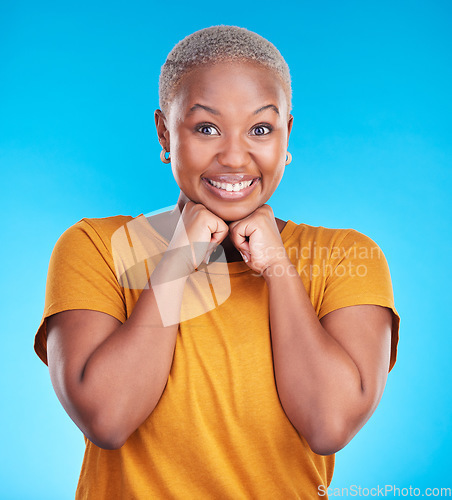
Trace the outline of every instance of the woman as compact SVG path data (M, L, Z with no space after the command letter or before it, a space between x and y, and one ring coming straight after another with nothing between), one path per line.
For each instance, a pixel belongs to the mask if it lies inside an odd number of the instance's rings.
M238 27L218 26L196 32L175 46L162 68L160 80L160 108L154 115L164 163L169 163L181 192L175 209L152 216L84 219L66 231L56 245L50 263L44 315L34 343L38 355L48 364L54 389L64 408L85 435L86 449L76 498L312 498L324 493L332 478L335 452L347 444L369 418L380 401L389 371L395 363L399 319L394 306L389 271L384 256L374 242L357 231L310 226L276 219L268 203L292 157L287 149L292 126L290 77L287 65L275 46L258 35Z

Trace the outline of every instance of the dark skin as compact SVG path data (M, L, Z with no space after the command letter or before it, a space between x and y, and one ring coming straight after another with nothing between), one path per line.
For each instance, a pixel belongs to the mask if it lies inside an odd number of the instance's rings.
M293 118L288 112L288 103L283 86L273 74L268 79L268 71L259 65L247 63L224 64L222 68L212 67L207 80L203 80L202 74L195 70L187 74L180 90L173 100L166 117L160 110L156 110L156 124L160 142L164 149L171 152L171 168L181 190L178 203L180 211L189 200L201 204L227 223L243 219L267 202L279 184L284 172L286 154ZM252 193L242 198L222 199L211 192L202 181L203 178L213 178L217 175L237 175L241 174L253 175L260 180ZM223 244L228 261L243 260L227 235ZM258 80L252 80L253 85L245 85L240 73L248 69L259 75ZM230 73L229 89L217 85L232 68L239 69ZM279 232L284 228L285 221L275 219ZM249 102L247 116L243 112L242 101ZM240 87L240 99L235 98ZM209 85L212 79L216 80L214 85ZM204 125L204 129L199 129L199 125ZM227 102L228 106L220 105Z
M179 217L179 213L170 214L166 211L165 213L152 216L151 224L164 238L170 241L174 233ZM241 262L243 259L240 253L234 245L228 235L221 243L227 262ZM280 219L275 218L279 232L281 233L287 222ZM234 221L225 221L228 226Z
M289 113L286 94L277 77L268 78L268 71L255 64L245 63L225 64L223 69L213 67L204 83L198 71L188 73L178 94L172 102L170 111L166 116L158 109L155 115L157 131L161 145L167 151L171 151L171 168L181 190L178 202L180 212L189 200L201 204L228 224L244 218L266 203L277 187L284 172L286 154L293 118ZM257 188L249 195L243 198L226 200L211 195L200 178L224 174L244 174L254 175L260 179ZM242 257L227 234L222 244L228 261L241 261ZM240 76L247 67L260 76L249 89ZM238 74L232 73L229 91L223 85L221 94L217 85L224 77L224 72L236 67ZM250 102L249 115L240 120L236 119L244 113L240 100ZM247 145L248 152L245 157L236 138L242 136L240 142ZM287 221L275 218L280 233ZM175 227L178 218L173 216L169 227ZM215 106L216 102L229 102L228 106ZM214 124L216 118L221 120L221 127ZM241 94L239 100L235 98L239 87ZM198 130L199 124L204 124L204 130ZM215 85L205 85L211 82L216 77ZM202 86L202 99L199 91ZM210 106L203 106L206 101Z
M222 244L225 254L227 262L235 262L242 261L243 259L240 253L232 242L229 236L223 240ZM279 231L281 233L285 226L287 221L282 220L277 218L275 218L276 223ZM231 221L226 223L230 226Z
M287 105L283 88L271 72L251 64L224 65L197 70L187 75L181 90L173 102L167 116L160 111L156 112L157 130L162 147L171 153L173 174L181 189L178 205L189 214L198 206L203 213L207 210L212 241L224 240L226 236L215 233L215 214L222 221L233 221L223 230L230 241L225 245L231 249L231 243L247 257L248 265L266 279L269 291L272 343L276 383L281 402L288 417L314 450L323 454L333 453L345 445L370 417L382 395L388 371L392 317L388 309L371 305L353 306L331 312L319 321L299 277L287 256L280 259L282 243L280 233L285 223L275 218L271 209L266 203L281 179L288 139L292 125L292 117L284 110ZM252 194L233 203L212 194L203 181L204 177L214 177L219 172L259 175L261 182ZM267 254L265 260L260 259L258 247L276 250ZM263 122L265 135L255 136L256 126ZM276 265L285 270L280 277L271 271Z
M319 320L298 274L285 252L280 234L285 222L275 218L268 201L282 179L292 121L283 85L272 71L254 63L245 62L199 67L185 76L166 113L156 110L157 131L161 147L170 152L173 175L180 188L178 205L181 215L171 224L169 248L174 249L196 242L205 244L205 255L197 256L192 269L199 265L218 244L223 244L229 261L244 259L249 267L262 275L268 285L272 350L277 389L283 409L294 426L317 454L331 454L345 446L365 423L377 406L385 386L389 363L392 317L389 309L373 305L345 307L331 312ZM151 288L142 292L128 320L123 324L108 314L83 310L67 311L51 316L47 322L49 368L55 391L66 411L89 439L100 447L111 449L120 447L153 411L164 389L171 366L178 328L177 320L186 279L164 280L169 269L178 263L173 253L161 261L151 277ZM167 307L165 311L159 310L153 288L154 273L164 285L158 291ZM162 316L171 318L173 324L163 322Z

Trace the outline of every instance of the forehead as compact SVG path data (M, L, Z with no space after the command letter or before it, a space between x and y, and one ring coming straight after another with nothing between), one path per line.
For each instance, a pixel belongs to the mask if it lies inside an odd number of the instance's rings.
M180 113L197 103L204 104L219 110L226 109L230 111L245 111L249 109L254 111L263 105L272 104L283 110L288 106L287 99L281 79L276 72L260 64L249 62L233 62L214 63L214 65L203 65L195 68L181 78L170 108Z

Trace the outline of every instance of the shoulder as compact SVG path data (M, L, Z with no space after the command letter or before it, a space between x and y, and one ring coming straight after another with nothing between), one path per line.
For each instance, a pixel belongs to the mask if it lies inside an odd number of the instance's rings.
M101 218L83 218L65 231L68 232L74 232L79 231L96 232L101 236L112 235L115 231L135 218L135 217L128 215L116 215L118 216L113 216Z
M360 248L373 249L371 248L379 249L377 243L368 236L354 229L348 228L330 228L322 226L314 226L306 224L297 224L292 221L288 221L290 234L284 243L289 247L315 248L327 250L329 255L351 247Z
M115 233L135 218L129 215L119 215L102 218L83 218L65 230L59 238L55 247L55 249L62 246L67 248L73 245L83 244L83 242L89 242L97 246L101 245L111 250L111 241Z

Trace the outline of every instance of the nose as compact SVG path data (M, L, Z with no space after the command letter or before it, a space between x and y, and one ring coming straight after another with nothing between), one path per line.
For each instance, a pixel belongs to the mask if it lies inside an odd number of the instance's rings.
M226 136L222 142L220 151L217 155L217 160L221 166L237 169L238 168L242 168L248 165L250 161L250 153L248 148L247 141L239 136L232 136L227 137Z

